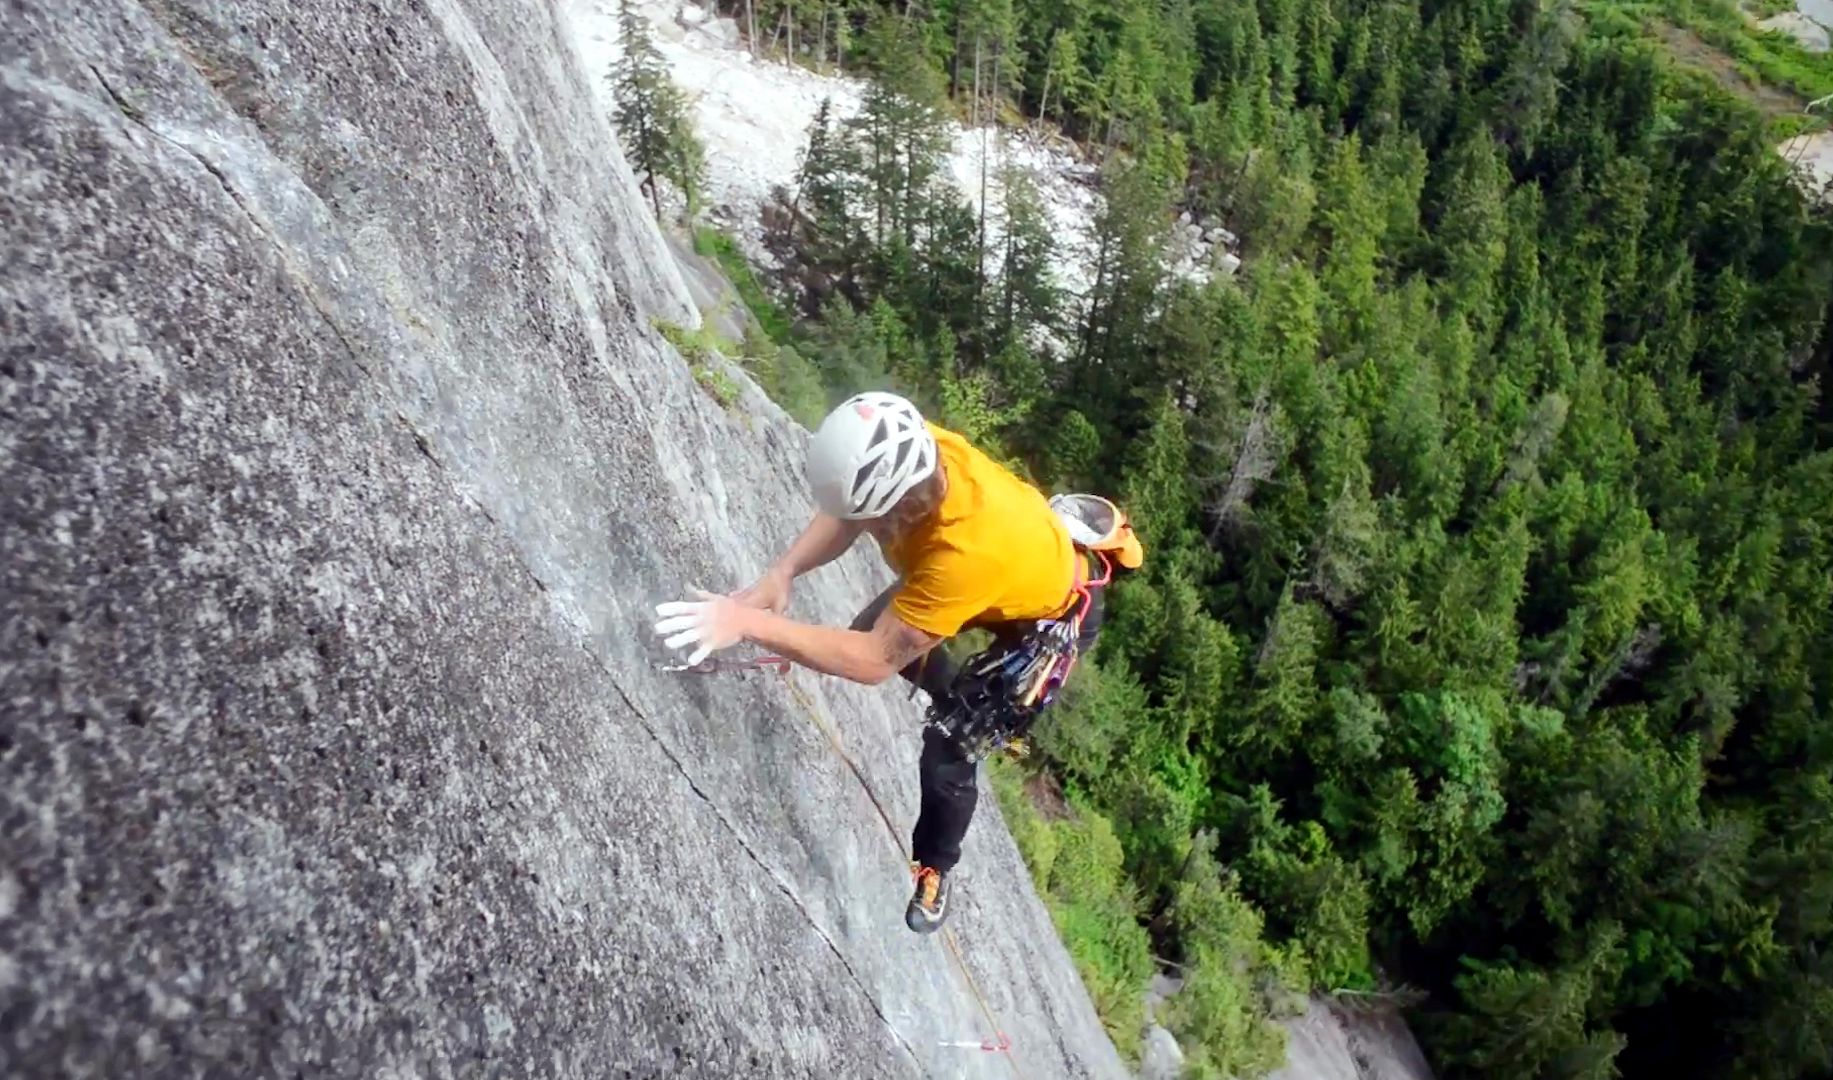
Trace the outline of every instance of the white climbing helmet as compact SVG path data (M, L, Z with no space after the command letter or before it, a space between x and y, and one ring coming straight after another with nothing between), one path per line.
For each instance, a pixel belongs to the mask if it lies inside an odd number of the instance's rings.
M885 392L865 392L849 398L829 414L814 433L808 447L807 475L818 505L827 514L850 521L884 516L907 491L936 472L939 448L916 408L905 398Z

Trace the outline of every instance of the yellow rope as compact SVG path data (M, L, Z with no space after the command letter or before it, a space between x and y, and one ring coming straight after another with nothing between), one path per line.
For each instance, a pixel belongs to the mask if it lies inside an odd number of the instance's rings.
M905 847L903 837L859 768L847 753L836 732L822 720L820 711L793 678L785 671L783 681L812 723L825 735L837 754L853 774L886 827L894 845L905 863L909 863L910 853ZM955 965L972 993L996 1040L1005 1039L1005 1034L985 997L967 967L951 928L943 928L943 938ZM1015 1076L1022 1076L1015 1059L1015 1055L1009 1044L1002 1053Z

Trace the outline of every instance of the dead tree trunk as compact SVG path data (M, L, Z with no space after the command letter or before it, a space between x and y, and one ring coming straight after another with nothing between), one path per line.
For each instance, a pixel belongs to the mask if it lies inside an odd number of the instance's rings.
M987 160L988 156L987 131L980 113L982 97L981 73L982 67L982 36L976 33L974 67L974 124L980 136L979 210L977 228L975 299L975 327L980 349L984 350L983 304L986 276Z
M1241 437L1227 485L1210 508L1214 521L1209 536L1211 544L1218 543L1222 532L1234 519L1251 498L1258 484L1270 478L1278 458L1278 432L1274 426L1268 388L1262 387L1256 395L1248 423Z

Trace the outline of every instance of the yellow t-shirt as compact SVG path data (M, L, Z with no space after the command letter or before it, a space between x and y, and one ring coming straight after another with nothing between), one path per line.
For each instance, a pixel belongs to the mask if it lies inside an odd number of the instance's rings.
M1065 611L1075 579L1075 552L1067 531L1042 493L977 450L959 435L929 423L948 484L941 510L924 524L883 547L884 558L903 580L892 602L892 611L908 625L942 637L951 637L965 626L1056 617Z

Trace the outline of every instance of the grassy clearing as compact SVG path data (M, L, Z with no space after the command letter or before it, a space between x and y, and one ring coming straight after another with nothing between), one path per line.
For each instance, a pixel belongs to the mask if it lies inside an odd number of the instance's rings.
M1765 80L1747 65L1739 62L1730 52L1704 39L1697 31L1658 21L1650 28L1673 57L1685 65L1708 73L1725 89L1751 103L1773 120L1801 112L1804 101L1796 94Z
M724 408L732 409L741 394L736 381L724 370L719 361L729 351L733 349L733 344L705 324L695 331L663 320L655 320L653 324L659 333L672 344L688 363L695 381Z
M1748 12L1730 0L1590 0L1583 8L1595 26L1608 32L1644 31L1665 44L1679 62L1709 72L1730 90L1748 99L1768 116L1796 130L1805 122L1800 110L1807 102L1833 93L1833 54L1812 54L1784 33L1765 31L1756 25L1758 19L1775 12L1773 3ZM1793 10L1793 3L1782 5L1782 10Z

